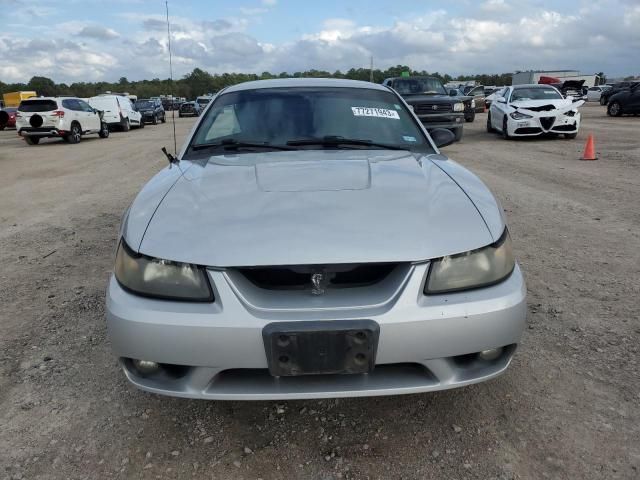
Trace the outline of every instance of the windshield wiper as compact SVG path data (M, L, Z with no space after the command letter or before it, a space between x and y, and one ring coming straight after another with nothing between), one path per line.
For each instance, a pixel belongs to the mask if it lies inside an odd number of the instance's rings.
M328 146L337 147L344 145L365 146L393 150L406 150L404 147L388 144L374 142L370 140L346 138L341 136L326 136L319 138L312 138L292 140L286 142L287 145L292 146Z
M253 142L231 139L226 139L219 142L204 143L192 145L190 148L195 151L209 149L222 148L225 150L235 150L243 148L259 148L279 150L294 150L293 148L283 145L274 145L267 142Z

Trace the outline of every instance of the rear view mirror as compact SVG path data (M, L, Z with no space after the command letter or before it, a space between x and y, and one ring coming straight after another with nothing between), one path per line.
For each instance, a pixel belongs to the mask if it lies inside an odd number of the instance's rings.
M444 147L451 144L455 141L455 134L451 130L443 128L436 128L429 132L432 139L435 144L438 148Z

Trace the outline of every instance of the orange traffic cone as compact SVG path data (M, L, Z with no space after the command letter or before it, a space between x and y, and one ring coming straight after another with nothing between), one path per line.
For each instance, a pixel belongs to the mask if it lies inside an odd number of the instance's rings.
M595 152L594 142L593 135L589 134L585 145L585 149L582 157L581 160L596 160L597 158Z

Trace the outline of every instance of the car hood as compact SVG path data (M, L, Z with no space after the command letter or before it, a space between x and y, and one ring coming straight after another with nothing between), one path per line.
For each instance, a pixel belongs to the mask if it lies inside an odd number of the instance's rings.
M159 258L218 267L240 266L418 261L466 251L490 244L494 239L474 203L448 174L427 157L407 152L329 150L298 151L216 156L199 162L182 161L180 167L187 170L166 194L150 220L139 247L141 253Z
M452 97L448 95L423 95L417 94L415 95L402 95L403 98L408 104L413 105L423 103L438 103L447 104L459 101L461 101L458 99L463 97Z

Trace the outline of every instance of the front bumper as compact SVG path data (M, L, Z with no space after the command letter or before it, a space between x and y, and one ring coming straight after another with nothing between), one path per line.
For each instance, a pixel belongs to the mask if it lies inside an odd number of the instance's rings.
M437 128L455 129L463 127L464 122L465 112L455 112L457 113L435 114L417 115L422 124L429 130Z
M143 390L172 396L207 399L252 400L348 397L415 393L460 387L494 378L507 369L525 325L526 311L526 288L519 268L505 281L495 286L466 292L435 296L420 295L429 264L420 264L412 267L410 275L389 304L345 308L268 311L257 308L239 293L227 273L220 271L209 271L216 296L216 304L196 304L157 300L139 297L124 291L112 276L108 287L106 303L107 325L113 348L129 381ZM262 332L267 324L280 321L332 320L339 322L346 319L369 319L379 324L380 331L374 372L367 374L272 377L269 373ZM130 359L150 360L169 367L155 375L143 376L135 368ZM497 359L489 361L480 360L474 353L498 347L506 347Z
M546 124L543 117L534 117L529 119L519 120L509 119L508 124L509 136L535 136L548 133L559 134L570 134L579 132L581 117L579 112L572 116L561 114L553 115L549 115L545 118L553 119L553 123L548 119Z

